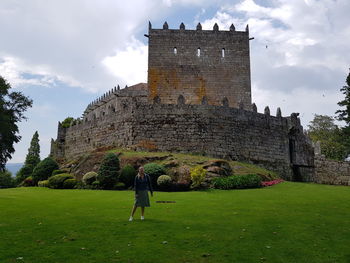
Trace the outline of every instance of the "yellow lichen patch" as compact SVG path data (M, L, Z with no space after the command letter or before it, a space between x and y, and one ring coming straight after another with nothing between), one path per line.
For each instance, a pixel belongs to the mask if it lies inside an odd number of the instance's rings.
M174 69L170 71L169 74L170 84L174 89L178 89L179 87L179 80L177 76L177 71Z
M155 68L150 68L149 71L148 82L149 80L149 95L151 99L153 99L158 95L157 88L159 81L160 77L159 74L159 70L158 70Z
M149 140L141 140L138 144L134 145L138 148L149 151L156 151L158 149L156 145L153 141Z
M206 91L206 80L202 77L198 77L199 85L198 89L197 87L195 91L195 92L197 96L197 103L200 104L202 100L203 97L206 96L207 96Z

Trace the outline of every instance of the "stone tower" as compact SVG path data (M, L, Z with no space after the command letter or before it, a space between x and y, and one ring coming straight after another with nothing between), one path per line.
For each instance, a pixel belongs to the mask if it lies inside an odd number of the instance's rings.
M159 100L163 103L168 104L177 104L179 100L183 101L187 104L198 104L221 105L232 107L250 109L251 105L250 57L249 52L249 34L248 25L245 31L236 31L232 24L229 31L220 31L217 24L214 25L213 30L202 30L201 24L198 24L196 30L186 30L184 24L181 24L179 29L169 29L167 23L165 22L162 29L153 29L149 23L149 42L148 75L149 101Z

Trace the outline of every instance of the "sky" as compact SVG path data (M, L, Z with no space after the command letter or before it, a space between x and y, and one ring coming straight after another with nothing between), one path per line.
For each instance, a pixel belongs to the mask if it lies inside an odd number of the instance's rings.
M49 154L51 138L57 138L57 123L69 116L79 118L89 103L118 84L122 87L147 81L147 59L148 53L147 38L143 37L148 30L148 21L151 21L153 28L162 28L163 23L167 21L171 29L178 29L182 21L186 25L186 29L195 29L199 21L206 30L212 29L214 24L218 24L220 30L229 30L229 26L233 23L238 31L243 31L249 23L250 37L254 37L250 44L252 91L252 100L256 103L259 112L263 112L266 105L270 107L271 114L275 115L277 107L281 107L283 117L299 111L304 129L313 118L314 114L333 115L338 108L337 103L345 97L339 90L343 86L350 67L350 15L350 0L344 0L131 0L127 1L111 0L51 0L0 0L0 75L8 80L14 91L21 91L33 100L33 107L26 112L27 120L19 123L21 142L15 145L16 151L9 163L18 163L24 161L31 138L35 131L39 132L41 151L41 157L45 158Z

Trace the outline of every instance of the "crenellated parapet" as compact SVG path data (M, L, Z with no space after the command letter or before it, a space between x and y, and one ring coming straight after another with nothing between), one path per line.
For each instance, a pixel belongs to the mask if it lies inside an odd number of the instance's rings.
M126 97L144 98L145 101L148 94L147 87L147 83L140 83L129 87L126 85L124 89L121 89L119 85L115 87L96 99L88 105L83 114L82 119L86 122L89 117L94 119L98 116L102 114L103 115L109 112L115 112L118 105L119 98Z
M70 158L101 147L111 146L120 147L136 147L142 141L149 141L161 151L187 152L192 153L199 152L218 157L249 161L260 164L285 174L286 178L290 178L289 138L291 131L302 131L297 118L295 121L296 114L286 117L269 115L266 111L262 113L240 108L228 107L224 105L209 105L205 103L198 105L188 104L180 96L176 104L164 104L160 99L151 104L147 101L130 96L118 97L119 105L114 112L109 112L104 115L99 115L94 119L89 119L85 122L78 123L66 129L64 152L66 157ZM292 134L299 148L295 148L296 161L300 163L303 157L300 153L300 147L305 147L304 142L300 139L303 133ZM301 165L309 165L306 161Z
M242 32L249 33L249 27L250 26L246 25L245 31L236 31L234 24L231 24L230 28L229 29L230 32ZM219 32L219 27L217 23L215 23L212 30L203 30L208 32L210 31ZM169 29L169 26L167 22L165 21L162 28L164 30L178 30L176 29ZM179 26L179 30L194 31L185 28L185 24L182 22ZM201 23L198 23L196 27L197 32L198 31L202 31L202 27ZM149 23L149 32L152 30L159 30L161 29L152 28L152 25L150 21ZM225 30L222 30L222 32L225 32Z

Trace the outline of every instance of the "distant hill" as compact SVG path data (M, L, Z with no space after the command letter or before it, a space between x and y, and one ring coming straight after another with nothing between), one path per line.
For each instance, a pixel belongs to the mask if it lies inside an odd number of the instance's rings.
M12 173L12 176L15 176L17 172L23 165L23 163L7 163L6 165L6 169Z

